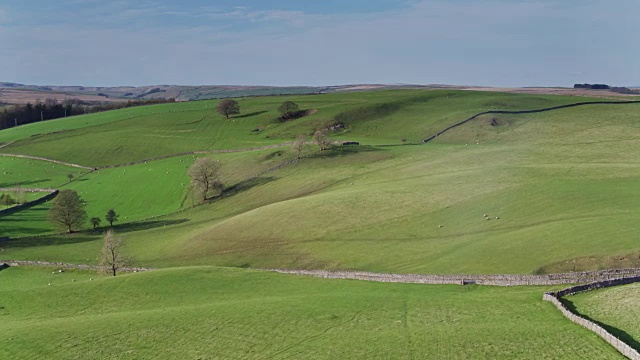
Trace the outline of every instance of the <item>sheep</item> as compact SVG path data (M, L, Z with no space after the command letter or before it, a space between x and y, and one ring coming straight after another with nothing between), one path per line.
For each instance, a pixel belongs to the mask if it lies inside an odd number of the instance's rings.
M496 216L495 218L496 220L500 219L500 217Z
M444 226L442 225L437 226L440 228L441 228Z

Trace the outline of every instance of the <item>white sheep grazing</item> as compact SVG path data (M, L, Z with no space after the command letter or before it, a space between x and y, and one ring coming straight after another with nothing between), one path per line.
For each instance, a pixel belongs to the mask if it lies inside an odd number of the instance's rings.
M495 218L496 220L500 219L500 217L496 216Z
M443 226L444 225L439 225L439 228L442 228Z

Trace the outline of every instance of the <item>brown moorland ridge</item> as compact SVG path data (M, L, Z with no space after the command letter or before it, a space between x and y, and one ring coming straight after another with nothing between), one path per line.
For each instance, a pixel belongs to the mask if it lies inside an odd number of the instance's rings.
M432 84L425 85L407 84L357 84L326 86L265 86L243 85L201 85L197 86L181 85L120 86L110 87L84 86L51 86L29 85L6 82L0 82L0 104L25 104L29 102L34 103L50 98L55 99L61 102L67 99L76 99L89 103L119 102L129 100L142 100L174 98L178 101L200 100L231 97L277 95L293 95L331 93L358 91L387 90L398 89L440 89L499 92L527 94L542 94L597 97L604 98L639 97L640 95L618 93L610 90L579 89L559 87L496 87Z

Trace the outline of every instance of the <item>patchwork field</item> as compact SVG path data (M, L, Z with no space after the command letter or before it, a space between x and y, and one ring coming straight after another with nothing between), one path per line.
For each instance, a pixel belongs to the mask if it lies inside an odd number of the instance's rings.
M0 338L0 357L66 359L94 358L117 359L130 357L144 359L201 358L290 359L372 358L523 359L555 358L580 359L617 359L621 357L593 334L566 321L551 305L540 300L541 288L529 287L510 289L486 287L428 286L304 278L245 270L204 267L189 267L133 274L112 278L79 272L51 273L51 269L10 268L0 272L0 314L3 320L3 332Z

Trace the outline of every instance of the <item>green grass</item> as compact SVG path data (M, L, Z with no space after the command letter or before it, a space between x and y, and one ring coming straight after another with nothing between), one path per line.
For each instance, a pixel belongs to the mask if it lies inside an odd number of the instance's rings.
M609 288L583 293L565 298L581 315L586 316L604 326L608 331L636 349L640 349L640 310L638 307L638 302L640 298L640 284L637 283L629 285Z
M0 133L0 142L14 141L1 152L42 156L89 166L103 166L194 150L241 149L290 141L299 133L311 134L316 129L339 119L347 125L346 131L337 137L341 139L356 140L369 144L399 143L402 137L412 142L418 142L450 124L478 112L496 108L515 109L541 108L574 102L576 98L555 96L527 96L508 94L455 91L432 91L403 90L305 96L246 98L239 100L243 114L227 120L215 112L216 101L167 104L121 110L46 122L6 130ZM297 102L302 109L316 109L316 113L307 117L282 124L277 121L277 108L285 99Z
M241 191L210 204L145 224L117 227L129 243L128 253L144 265L165 267L196 263L230 266L351 269L411 273L524 273L589 269L601 263L577 261L584 258L624 257L640 250L637 240L638 226L635 216L640 199L639 126L637 119L640 104L618 106L604 105L558 110L547 113L498 117L499 126L492 126L488 117L457 128L426 145L420 146L342 148L262 176ZM26 239L3 245L8 257L85 262L99 249L99 235L83 234L79 236ZM256 171L262 163L277 164L291 154L275 155L277 149L257 152L211 155L224 161L223 172L234 173L236 181ZM118 194L119 185L89 200L103 206L94 213L106 212L109 196L125 203L130 196L146 199L162 190L163 180L145 187L144 176L130 177L139 186ZM125 216L153 216L142 201L132 200L130 205L114 206ZM102 171L85 185L95 190L102 176L112 176L100 186L116 183L116 174L136 167ZM175 185L174 194L162 200L166 210L179 207L183 189ZM180 175L178 158L164 160L175 165L164 167L151 162L148 166ZM183 181L167 176L167 183ZM485 221L482 214L489 214L493 220ZM23 212L26 218L38 209ZM617 262L607 261L606 265L615 267ZM140 164L140 173L149 170Z
M90 273L51 274L51 269L10 268L0 272L0 315L3 321L3 331L0 337L0 358L84 359L89 358L114 359L130 357L140 359L215 358L256 359L414 358L453 359L538 359L542 358L617 359L621 357L594 334L565 320L553 306L541 300L542 288L528 287L511 288L410 285L304 278L261 272L203 267L191 267L99 278Z

